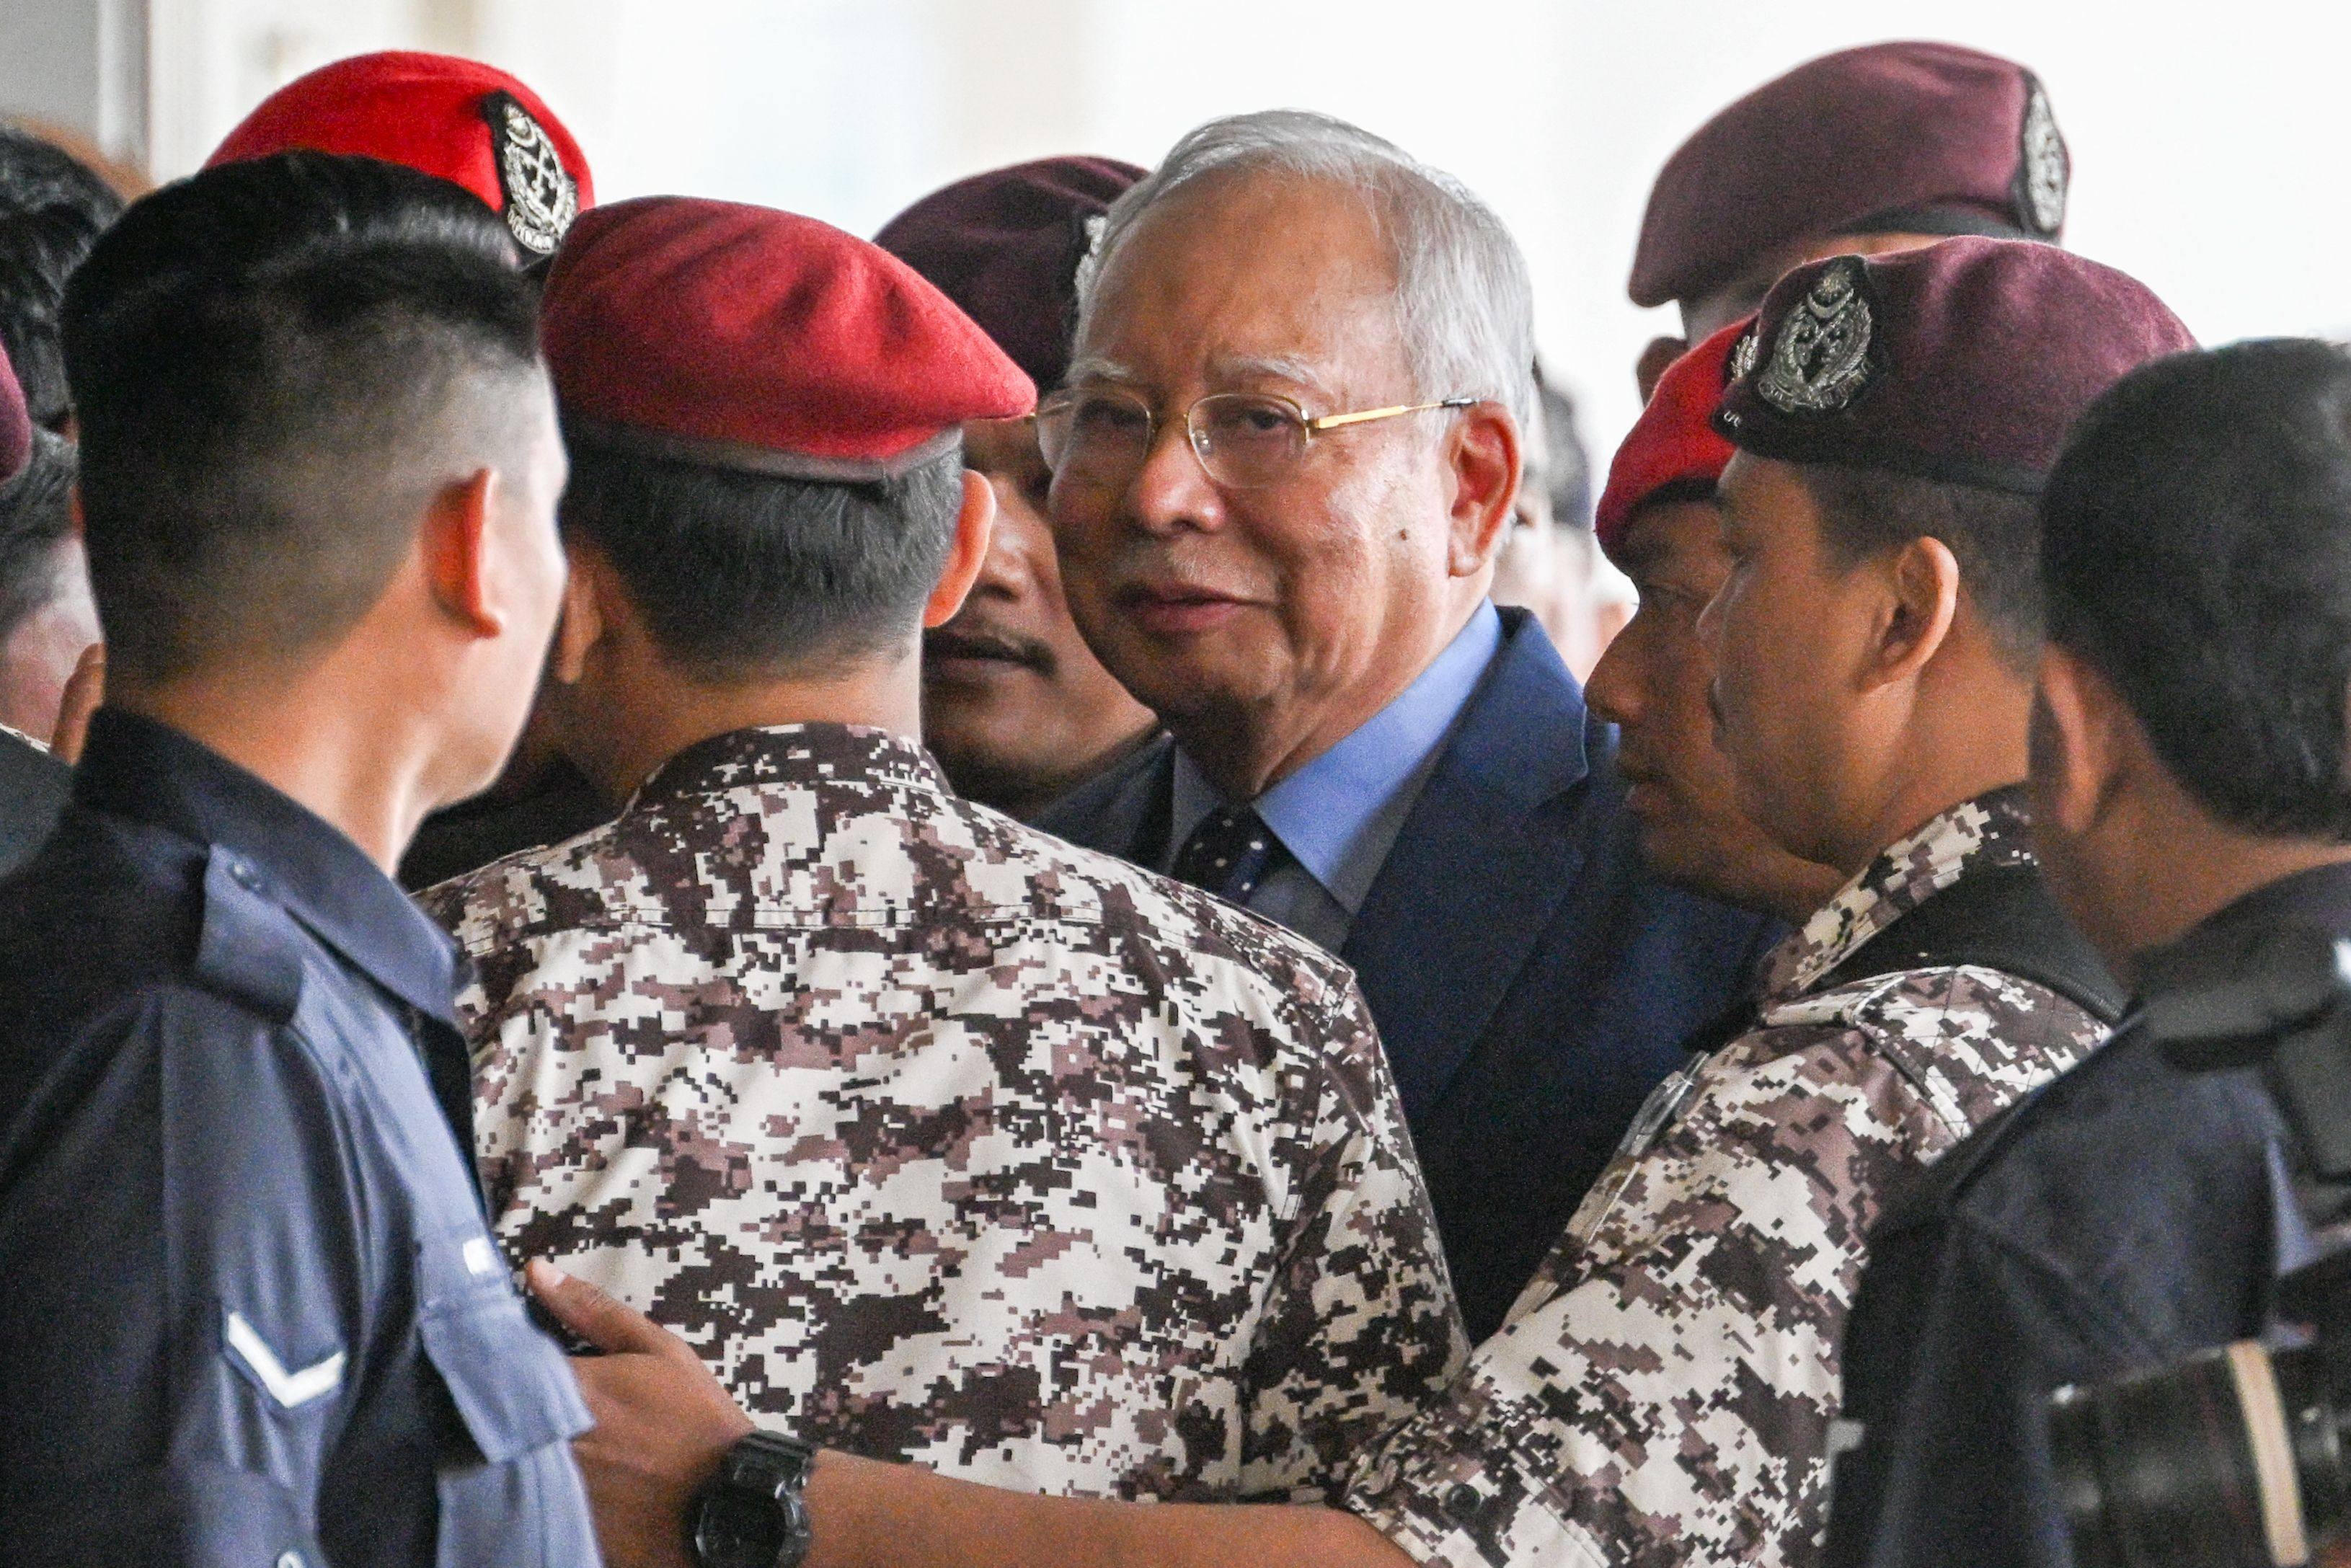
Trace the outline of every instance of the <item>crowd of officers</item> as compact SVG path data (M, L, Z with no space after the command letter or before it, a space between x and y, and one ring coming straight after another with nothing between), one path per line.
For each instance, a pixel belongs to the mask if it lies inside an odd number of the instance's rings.
M2170 1068L2130 1019L2134 974L2265 920L2351 934L2351 355L2310 340L2204 349L2146 287L2061 246L2071 163L2043 84L2012 61L1907 42L1816 59L1724 110L1659 174L1637 246L1632 298L1681 313L1639 366L1646 403L1581 536L1572 432L1535 375L1528 269L1505 226L1460 183L1353 125L1289 110L1204 124L1153 168L1060 157L959 181L863 241L803 215L681 195L598 204L581 149L528 86L471 61L402 53L341 61L275 94L193 175L129 204L47 142L0 137L0 1563L57 1564L1336 1565L2064 1564L2043 1409L2050 1392L2273 1328L2273 1280L2294 1243L2278 1120L2252 1079ZM1639 587L1638 611L1581 681L1558 649L1591 630L1575 549L1599 548ZM1547 613L1497 602L1498 559L1554 554Z

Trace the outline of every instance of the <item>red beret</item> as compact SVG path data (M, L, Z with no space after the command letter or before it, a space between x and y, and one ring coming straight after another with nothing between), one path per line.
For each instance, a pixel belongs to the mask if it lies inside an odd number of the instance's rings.
M2142 363L2196 346L2189 331L2149 289L2118 271L2043 243L1963 237L1881 257L1840 256L1797 268L1773 287L1752 329L1732 350L1733 379L1716 417L1717 427L1741 449L1781 460L1883 469L2029 495L2037 493L2074 421L2108 387Z
M1643 308L1696 298L1729 283L1776 250L1798 241L1858 233L1973 234L2053 240L2062 231L2070 172L2070 158L2040 82L2024 68L1998 57L1944 44L1900 41L1847 50L1811 61L1766 84L1716 115L1671 156L1652 188L1628 291Z
M552 254L579 213L594 204L591 175L580 146L538 96L516 78L486 65L455 57L416 52L385 52L350 57L311 71L268 97L213 152L206 167L298 150L378 158L454 182L502 214L518 244L534 257Z
M884 226L874 240L935 285L985 329L1040 389L1058 385L1066 370L1074 317L1077 271L1111 203L1147 172L1136 166L1100 157L1058 157L1027 162L970 177L925 197Z
M1594 517L1596 540L1613 560L1632 518L1653 500L1709 497L1736 449L1710 423L1729 380L1731 350L1751 324L1750 317L1721 329L1676 361L1661 376L1644 411L1616 453Z
M1019 417L1034 408L1033 384L967 315L904 264L876 246L815 220L761 207L686 197L651 197L611 204L581 217L546 280L541 329L569 437L576 441L789 477L859 482L890 476L951 448L965 420Z
M4 350L0 350L0 484L13 479L24 470L30 459L33 439L33 428L24 394Z

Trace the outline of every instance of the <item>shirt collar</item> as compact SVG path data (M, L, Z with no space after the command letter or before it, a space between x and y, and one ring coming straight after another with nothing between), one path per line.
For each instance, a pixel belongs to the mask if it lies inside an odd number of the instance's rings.
M1885 850L1766 959L1761 988L1767 1006L1804 993L1886 927L1966 873L1995 866L2032 863L2023 787L2011 785L1954 806Z
M793 724L740 729L714 737L684 748L659 768L629 804L626 815L674 800L724 792L762 783L810 784L822 782L886 789L911 789L945 794L953 792L942 769L919 744L883 728L831 724Z
M401 1000L454 1028L457 962L455 946L369 857L343 833L265 781L164 723L111 707L95 715L73 788L78 805L144 822L204 846L217 846L235 854L254 873L253 891L287 910L314 936Z
M1261 819L1301 865L1352 915L1358 912L1425 779L1501 643L1501 621L1490 601L1481 602L1466 625L1403 693L1340 741L1270 788L1252 803ZM1184 843L1221 800L1217 790L1179 747L1176 749L1170 822L1170 852Z

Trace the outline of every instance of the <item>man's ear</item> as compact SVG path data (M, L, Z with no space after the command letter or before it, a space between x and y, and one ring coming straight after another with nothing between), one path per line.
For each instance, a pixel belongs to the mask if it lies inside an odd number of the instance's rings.
M1449 523L1447 572L1457 578L1474 576L1490 562L1503 531L1511 522L1522 470L1522 449L1516 423L1499 402L1482 402L1460 412L1446 448L1453 482Z
M1635 369L1636 384L1644 405L1648 402L1664 372L1689 349L1687 339L1662 336L1651 340L1637 358Z
M1872 688L1916 678L1947 641L1958 611L1961 573L1954 553L1939 538L1914 538L1884 560L1865 569L1880 572L1888 592L1871 666L1865 674L1865 683Z
M578 685L584 676L591 653L611 630L619 584L607 558L592 545L567 537L565 549L569 568L562 607L548 664L548 676L560 685Z
M475 638L495 638L505 632L507 615L490 583L491 525L497 498L498 478L494 470L480 469L468 479L444 486L429 503L420 536L419 546L427 585L436 602Z
M2053 827L2076 840L2095 830L2112 808L2126 768L2127 727L2135 725L2110 683L2095 670L2068 651L2051 644L2043 651L2035 693L2030 747L2030 767L2036 811Z
M983 569L994 531L997 506L993 490L983 476L967 468L962 473L962 499L954 525L954 533L941 574L925 605L921 624L926 629L943 625L958 612Z

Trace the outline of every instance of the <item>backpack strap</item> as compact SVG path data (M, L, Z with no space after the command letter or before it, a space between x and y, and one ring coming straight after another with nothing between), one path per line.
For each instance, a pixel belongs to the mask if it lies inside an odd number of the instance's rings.
M1830 972L1812 989L1823 991L1902 971L1969 966L1995 969L2043 987L2068 998L2110 1026L2120 1017L2128 998L2086 940L2057 906L2035 864L2011 864L1969 873L1895 921Z

